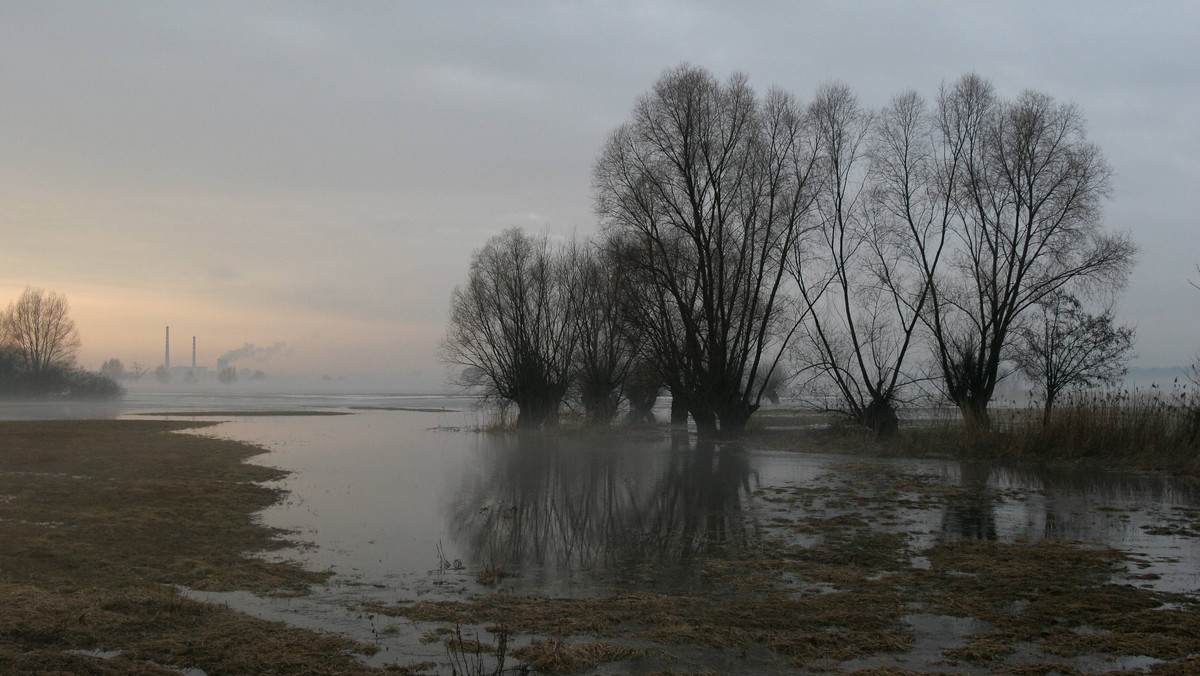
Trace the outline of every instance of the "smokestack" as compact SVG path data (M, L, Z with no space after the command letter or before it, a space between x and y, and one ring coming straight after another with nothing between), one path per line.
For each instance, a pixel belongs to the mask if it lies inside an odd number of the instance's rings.
M169 329L169 325L166 328L166 340L165 353L164 366L165 370L169 371L170 367L170 346Z
M196 367L196 338L197 337L193 336L192 353L192 369L194 370Z

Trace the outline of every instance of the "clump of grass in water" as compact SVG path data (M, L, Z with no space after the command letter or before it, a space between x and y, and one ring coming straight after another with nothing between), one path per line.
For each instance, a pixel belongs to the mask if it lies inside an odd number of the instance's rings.
M635 648L602 642L581 644L573 644L557 639L547 641L535 642L529 645L523 646L514 651L514 655L525 662L534 670L551 673L570 673L590 669L604 663L643 659L646 655L645 651Z
M992 426L986 429L964 425L957 416L944 417L902 429L894 447L907 455L981 456L994 459L1058 462L1092 461L1112 467L1148 470L1161 470L1200 475L1200 398L1185 385L1176 384L1170 391L1154 386L1143 390L1095 391L1070 394L1046 416L1042 407L1033 405L1023 408L998 408L992 411Z
M495 646L478 640L478 636L471 638L464 637L460 625L456 623L451 637L443 642L451 662L452 672L455 676L500 676L504 673L508 652L509 630L502 624L490 629L496 636ZM516 673L527 673L528 669L519 666Z

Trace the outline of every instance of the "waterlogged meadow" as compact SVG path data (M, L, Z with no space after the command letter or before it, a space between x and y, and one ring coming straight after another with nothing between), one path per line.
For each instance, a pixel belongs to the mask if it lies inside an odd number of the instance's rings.
M759 430L740 443L711 443L661 427L622 427L595 434L572 428L529 434L478 431L492 419L466 399L344 395L222 397L212 394L134 396L113 413L124 420L5 422L0 465L0 591L0 673L48 669L102 673L200 673L347 673L387 668L405 673L864 673L1189 673L1199 669L1200 491L1193 480L1167 474L1093 469L1124 455L1084 453L1055 467L952 457L900 457L827 428L828 419L776 411L762 415ZM962 442L926 432L930 448ZM1028 458L1013 446L1000 455Z
M1200 651L1200 622L1195 614L1200 565L1200 493L1191 482L1161 476L1080 469L1034 470L973 462L755 450L755 444L709 444L661 430L620 431L594 437L572 431L526 435L470 432L472 412L382 410L401 406L375 406L338 417L252 417L235 419L201 432L263 445L270 451L254 461L285 470L284 499L260 513L262 524L291 532L300 545L267 555L333 574L304 597L282 599L246 593L190 592L192 598L225 603L254 615L350 637L381 648L368 663L425 673L532 666L550 672L671 673L894 670L990 672L1007 670L1100 673L1116 670L1189 671Z

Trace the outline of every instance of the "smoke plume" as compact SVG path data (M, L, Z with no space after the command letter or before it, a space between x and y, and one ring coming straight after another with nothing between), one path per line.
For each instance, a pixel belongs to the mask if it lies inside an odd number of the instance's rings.
M246 343L241 347L224 353L219 359L231 363L246 359L255 358L263 358L277 353L286 346L286 342L279 342L267 347L258 347L251 343Z

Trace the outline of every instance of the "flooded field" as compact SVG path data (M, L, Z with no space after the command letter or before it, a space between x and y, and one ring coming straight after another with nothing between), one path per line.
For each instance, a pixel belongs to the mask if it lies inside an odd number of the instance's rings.
M254 518L289 535L289 548L256 554L269 562L236 558L237 545L177 562L182 545L139 544L186 596L253 615L379 647L366 663L411 674L519 672L527 665L544 672L683 674L691 673L1193 673L1200 668L1200 491L1194 481L1158 475L1006 466L950 460L764 451L749 444L708 444L662 429L505 435L473 431L489 419L470 399L397 395L154 393L133 395L104 413L116 418L222 421L184 433L245 442L267 449L250 462L286 471L268 485L282 496ZM310 572L288 580L323 579L304 595L210 591L214 589L271 589L269 585L216 584L202 573L222 556L241 575L275 576L271 561L298 561ZM98 415L94 409L28 406L6 407L5 417L71 418ZM17 472L10 479L9 511L34 507ZM10 522L11 529L32 529L47 539L23 547L52 547L55 523ZM130 512L121 528L183 527ZM157 455L137 461L153 487ZM140 560L134 541L110 563ZM106 503L81 501L79 509L108 513ZM86 485L104 495L117 486L92 480ZM177 456L202 467L205 456ZM38 475L49 487L67 479ZM129 484L132 497L151 495Z
M1057 638L1043 641L1006 617L1031 619L1037 602L1018 588L1055 566L1096 574L1075 586L1107 593L1114 587L1141 594L1128 612L1185 604L1190 614L1200 585L1200 493L1192 483L1161 477L1078 470L1048 472L937 460L886 459L757 451L734 445L699 445L687 437L503 436L464 431L464 420L478 413L428 406L369 405L344 408L353 415L326 417L241 417L201 432L265 446L270 452L254 461L287 470L285 500L261 513L264 524L293 531L303 547L274 554L335 575L301 599L263 598L244 593L194 595L303 627L331 630L382 647L370 663L449 668L444 632L461 621L484 643L496 616L476 613L496 599L553 599L561 608L515 608L517 616L548 610L560 625L599 611L569 604L601 598L615 608L631 599L713 599L752 591L770 598L832 600L870 587L873 606L843 610L892 617L887 626L864 629L889 639L822 658L819 647L788 648L776 632L729 645L727 637L626 632L627 619L586 631L529 624L517 643L552 634L576 642L595 635L621 638L644 656L609 667L614 673L703 670L775 673L782 668L858 669L883 666L974 673L1002 664L1060 664L1087 672L1166 666L1169 649L1064 648L1067 637L1112 633L1099 614L1053 620ZM1008 574L1015 589L963 589L961 609L941 590L923 588L925 577L953 586L962 577L983 580ZM825 626L852 644L856 621L848 616ZM698 610L706 616L730 611L724 605ZM983 564L962 557L965 551L987 558Z

